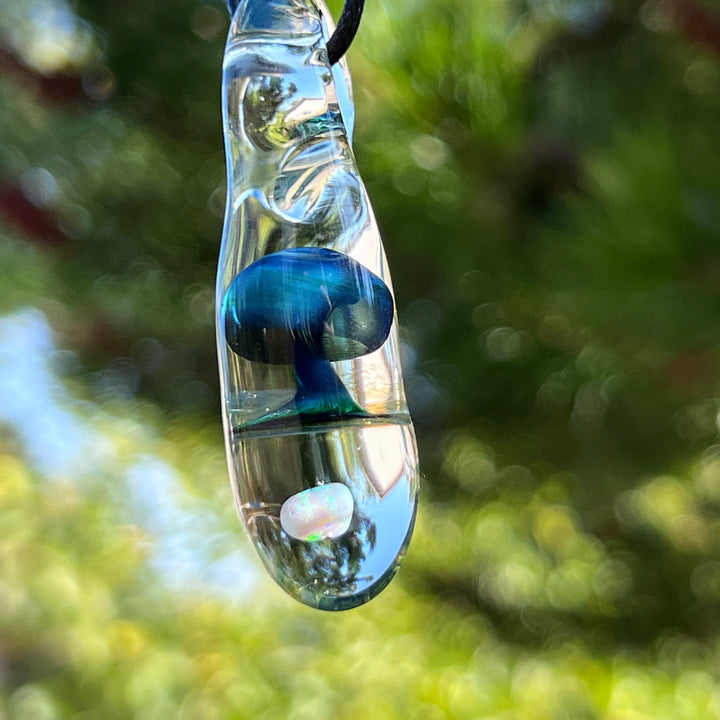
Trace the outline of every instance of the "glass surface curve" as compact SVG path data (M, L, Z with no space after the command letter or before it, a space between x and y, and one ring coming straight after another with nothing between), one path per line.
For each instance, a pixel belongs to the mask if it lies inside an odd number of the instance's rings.
M332 29L325 6L313 0L242 0L230 25L223 67L223 111L228 191L217 284L217 340L223 403L223 420L232 487L240 517L265 567L280 586L298 600L317 609L340 610L355 607L379 593L392 578L409 541L415 517L418 482L417 449L403 391L392 284L375 219L351 149L353 110L349 75L344 61L329 67L326 44Z

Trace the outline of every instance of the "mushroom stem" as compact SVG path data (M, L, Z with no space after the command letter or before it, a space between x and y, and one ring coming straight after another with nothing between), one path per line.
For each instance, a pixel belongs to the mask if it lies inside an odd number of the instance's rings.
M325 422L351 417L369 417L368 413L362 410L352 399L342 381L335 372L328 361L316 355L303 343L297 343L294 366L298 388L293 404L302 421Z

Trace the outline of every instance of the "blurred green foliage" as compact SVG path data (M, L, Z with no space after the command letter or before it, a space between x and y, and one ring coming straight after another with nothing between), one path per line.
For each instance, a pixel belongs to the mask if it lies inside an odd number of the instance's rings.
M296 606L255 569L234 515L221 446L213 329L213 285L225 192L218 84L227 17L220 3L180 0L162 4L0 0L0 594L0 718L12 720L401 718L407 720L696 720L720 717L720 96L720 9L691 0L401 0L369 4L351 56L357 109L356 153L385 238L398 300L408 396L419 434L424 483L417 532L398 578L378 599L357 610L331 616Z

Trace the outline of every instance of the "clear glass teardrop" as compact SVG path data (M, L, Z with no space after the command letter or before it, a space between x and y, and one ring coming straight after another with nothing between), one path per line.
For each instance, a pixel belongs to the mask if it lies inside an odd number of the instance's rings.
M376 595L392 578L411 536L418 485L417 449L403 391L392 285L377 225L353 156L350 138L354 113L348 70L343 60L330 69L325 48L332 28L326 8L315 0L241 0L232 20L223 65L223 109L228 191L217 284L217 340L223 401L223 417L232 488L242 522L269 573L288 593L305 604L327 610L351 609Z

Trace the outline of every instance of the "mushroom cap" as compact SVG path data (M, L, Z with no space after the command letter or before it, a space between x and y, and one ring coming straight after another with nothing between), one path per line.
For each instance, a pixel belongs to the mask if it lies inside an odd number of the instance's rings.
M314 356L331 361L349 360L377 350L386 340L393 321L394 305L390 290L380 278L348 255L325 248L302 247L283 250L263 257L240 272L231 282L224 296L222 309L225 325L226 341L235 353L249 360L269 364L289 364L294 362L296 345L300 343L309 349Z

